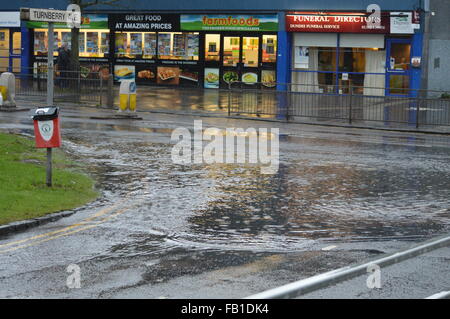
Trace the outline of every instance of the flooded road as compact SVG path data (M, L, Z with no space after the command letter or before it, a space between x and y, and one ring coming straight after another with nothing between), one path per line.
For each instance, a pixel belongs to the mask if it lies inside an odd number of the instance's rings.
M450 226L450 136L425 135L216 118L202 118L204 127L276 127L280 128L280 166L276 175L263 175L256 164L194 164L183 166L171 162L171 151L174 144L170 139L172 130L178 127L193 128L194 117L148 113L142 113L143 120L95 120L110 111L83 108L63 109L62 124L64 147L76 160L85 164L87 173L94 177L103 196L71 216L21 233L0 238L0 297L65 297L228 298L242 297L292 281L409 246L413 243L449 232ZM0 114L0 130L32 135L29 114L22 113ZM81 289L70 289L66 287L67 267L71 263L81 268Z

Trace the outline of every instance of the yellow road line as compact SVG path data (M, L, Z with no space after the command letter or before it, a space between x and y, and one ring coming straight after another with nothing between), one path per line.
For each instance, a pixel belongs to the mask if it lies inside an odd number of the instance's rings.
M45 233L28 238L3 244L0 245L0 248L24 243L28 241L54 235L60 233L65 232L71 229L82 226L83 225L87 222L91 221L96 218L106 214L112 211L125 201L125 198L124 200L115 205L103 209L98 212L92 216L83 220L81 222L74 224L71 225L59 230Z
M37 241L28 244L15 247L4 250L0 250L0 253L4 253L14 251L20 249L29 247L37 245L41 243L56 239L65 236L71 235L79 232L85 230L93 228L98 226L108 220L116 216L121 214L130 208L124 208L111 215L106 217L100 221L95 224L86 226L72 231L54 236L51 236L47 238ZM134 204L133 207L135 206Z

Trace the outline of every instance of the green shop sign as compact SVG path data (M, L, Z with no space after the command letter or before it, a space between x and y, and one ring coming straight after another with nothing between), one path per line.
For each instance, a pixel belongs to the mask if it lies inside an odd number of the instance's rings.
M181 30L190 31L278 31L278 19L277 15L181 15L180 20Z
M108 16L104 14L89 14L81 16L81 24L80 29L108 29ZM48 28L47 22L33 21L26 21L26 28ZM56 28L69 28L67 24L61 23L55 23L54 26Z

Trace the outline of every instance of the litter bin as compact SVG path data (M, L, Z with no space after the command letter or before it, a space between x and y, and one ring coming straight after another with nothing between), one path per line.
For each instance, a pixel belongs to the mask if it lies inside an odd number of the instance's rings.
M44 108L38 108L33 116L36 147L39 148L53 148L61 146L61 135L60 130L59 111L59 107L46 107Z
M136 85L135 81L131 80L122 80L120 86L120 90L119 95L120 93L119 104L119 111L124 111L128 109L131 111L136 111Z

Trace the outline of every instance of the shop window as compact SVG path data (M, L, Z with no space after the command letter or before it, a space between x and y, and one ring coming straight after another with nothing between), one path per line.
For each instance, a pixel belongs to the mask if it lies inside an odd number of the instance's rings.
M269 63L274 63L276 62L277 42L277 36L275 35L263 35L262 40L263 38L262 49L262 62Z
M306 53L298 54L295 50L294 69L292 80L294 84L298 84L298 90L314 92L348 94L351 89L353 93L371 95L384 95L384 90L385 72L384 67L385 55L385 51L374 48L339 48L321 47L302 47L297 49ZM339 53L338 60L337 57L338 51Z
M157 54L156 50L157 46L157 40L156 33L144 33L144 41L143 54L143 58L148 59L155 59Z
M198 33L178 33L173 32L169 33L158 33L158 53L159 59L191 60L198 60L199 56L199 37Z
M199 37L198 33L162 32L163 33L140 32L115 32L115 57L121 57L134 58L155 59L194 60L198 60L199 56Z
M9 53L10 49L9 44L10 41L9 36L9 29L0 29L0 72L2 72L8 69L9 65Z
M109 32L99 29L90 29L88 30L80 30L79 35L79 57L103 57L109 52ZM47 55L47 40L48 34L46 29L35 29L34 36L34 55ZM66 29L57 29L54 33L54 47L55 51L53 55L57 56L57 49L65 43L71 50L71 32Z
M239 57L240 53L240 38L238 37L224 37L223 61L224 66L237 66L237 62L238 64L240 59Z
M206 34L205 37L205 61L219 61L220 59L220 35L218 34Z
M242 63L243 61L245 67L258 67L259 61L258 57L259 53L259 38L257 37L243 37L242 56Z

